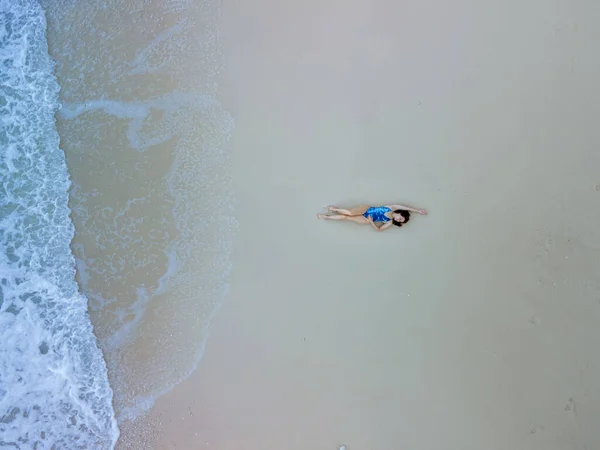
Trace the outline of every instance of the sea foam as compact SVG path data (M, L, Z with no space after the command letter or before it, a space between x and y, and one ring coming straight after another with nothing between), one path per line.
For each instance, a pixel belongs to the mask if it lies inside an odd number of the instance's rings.
M48 53L45 13L35 0L0 0L0 347L0 447L30 449L70 448L103 449L113 448L119 434L112 407L112 391L108 382L106 366L96 342L87 310L87 300L79 291L75 279L75 265L70 246L74 231L68 206L69 176L55 126L54 114L58 107L59 88L53 73L53 63Z

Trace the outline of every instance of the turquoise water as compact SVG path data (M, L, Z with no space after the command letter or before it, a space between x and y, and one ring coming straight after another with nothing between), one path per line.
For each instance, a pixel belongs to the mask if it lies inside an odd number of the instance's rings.
M227 145L234 123L216 99L221 67L217 24L219 3L178 0L159 2L39 0L0 1L1 108L2 112L0 175L0 341L0 448L113 448L119 436L119 424L136 420L151 408L156 398L190 375L202 357L211 318L228 291L232 240L236 232ZM139 444L122 434L124 441L134 449Z
M96 342L87 310L87 298L79 292L75 279L75 260L69 246L74 232L68 205L69 176L55 125L54 114L58 108L59 87L53 72L54 66L49 54L45 35L46 23L43 10L35 0L0 0L0 108L1 112L0 145L0 372L0 447L29 449L62 448L111 448L117 439L118 431L111 403L112 391L108 382L106 366Z

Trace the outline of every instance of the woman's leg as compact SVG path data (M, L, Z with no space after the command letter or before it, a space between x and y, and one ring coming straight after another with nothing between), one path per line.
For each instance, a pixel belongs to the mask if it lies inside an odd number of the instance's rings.
M339 214L341 215L335 215L317 214L317 218L319 219L330 220L348 220L356 223L363 224L368 224L369 222L365 217L361 215L359 216L354 216Z
M369 207L368 205L361 205L354 208L348 209L339 208L332 206L328 206L328 210L332 212L336 212L347 216L361 216L366 212Z

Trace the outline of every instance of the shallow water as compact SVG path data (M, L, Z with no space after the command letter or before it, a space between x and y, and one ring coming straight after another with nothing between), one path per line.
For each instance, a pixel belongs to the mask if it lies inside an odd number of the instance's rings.
M218 5L213 2L113 2L109 5L98 1L82 3L47 1L51 55L58 61L57 74L61 87L62 108L58 117L58 127L73 183L71 202L76 233L72 246L76 256L80 285L90 300L90 311L100 346L104 351L115 396L114 406L119 420L132 419L151 405L157 396L188 375L200 359L210 317L226 292L231 241L235 227L226 148L233 122L215 99L220 70L220 58L217 28Z
M10 299L36 292L46 296L63 295L74 310L59 309L55 315L64 334L47 335L41 332L28 348L18 348L18 335L12 331L1 341L15 340L15 347L4 346L6 359L16 352L43 354L46 360L54 347L69 348L79 366L71 368L75 377L98 395L95 407L96 437L107 447L113 447L117 432L114 416L121 423L139 416L152 405L156 397L190 375L201 357L211 317L227 291L231 242L236 230L227 145L234 122L215 99L222 64L217 30L218 4L214 2L117 2L41 0L48 24L47 41L60 91L52 75L52 65L40 23L44 22L43 10L31 0L17 2L36 11L31 23L38 26L39 54L46 59L44 85L31 94L26 111L41 110L27 146L3 154L3 175L15 197L21 191L23 208L36 204L41 211L20 217L11 211L19 206L17 200L2 204L3 230L23 230L19 239L46 242L48 258L29 257L41 267L54 267L53 278L19 280L15 267L25 261L13 244L16 235L2 232L3 265L11 270L3 278L3 323L0 328L15 330L15 320L26 315L7 312ZM14 404L3 389L2 406ZM8 408L3 420L21 412ZM15 7L4 0L1 12ZM0 380L12 388L19 380ZM103 361L91 331L90 316ZM2 19L12 24L15 17L4 15ZM29 152L26 157L14 156L14 152ZM47 386L47 396L59 388ZM25 387L22 396L30 395L31 388ZM25 424L15 435L27 433ZM82 447L97 448L101 444L86 444ZM9 221L20 220L21 229ZM51 369L66 374L64 367ZM63 433L57 428L57 443ZM22 174L31 169L29 179Z
M111 448L118 437L118 432L111 403L113 395L108 383L106 367L95 339L87 309L87 299L79 292L75 279L75 261L69 247L74 231L69 215L68 192L70 181L55 125L54 114L58 107L58 86L53 73L53 62L49 56L45 34L46 24L43 10L35 0L1 1L0 6L0 105L1 117L0 140L0 270L0 353L0 448Z

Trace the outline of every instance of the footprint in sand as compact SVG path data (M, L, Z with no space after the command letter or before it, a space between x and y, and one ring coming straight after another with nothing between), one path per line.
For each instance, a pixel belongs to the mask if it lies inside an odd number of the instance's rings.
M530 424L529 429L529 433L530 435L534 435L539 432L543 432L545 431L545 427L544 425Z
M566 404L564 408L564 410L573 414L573 415L577 415L576 412L576 404L573 398L570 398Z
M532 316L529 320L529 323L532 325L539 325L541 321L541 319L540 318L536 316Z

